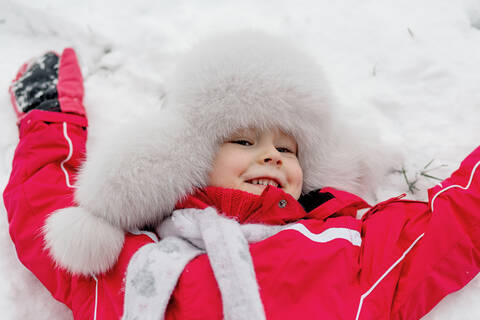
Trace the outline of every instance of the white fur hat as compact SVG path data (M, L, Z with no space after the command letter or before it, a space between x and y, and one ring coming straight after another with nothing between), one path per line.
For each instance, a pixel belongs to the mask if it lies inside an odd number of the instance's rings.
M248 127L278 127L295 137L298 144L299 160L304 173L303 191L308 192L326 185L357 193L362 193L361 185L370 185L373 176L359 144L352 141L339 125L334 114L336 105L322 71L312 58L283 39L255 31L244 31L218 36L202 41L180 60L168 90L164 108L147 115L144 120L123 126L100 141L90 150L76 182L75 197L78 207L61 209L50 216L44 229L46 246L57 263L73 273L87 274L104 272L113 266L123 245L124 231L158 223L171 212L178 200L190 193L195 188L208 184L207 177L220 142L237 129Z

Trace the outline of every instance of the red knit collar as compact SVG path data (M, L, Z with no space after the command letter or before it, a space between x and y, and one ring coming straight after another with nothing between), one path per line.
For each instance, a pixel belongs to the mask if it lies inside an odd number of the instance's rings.
M256 195L236 189L229 189L217 187L207 187L202 189L198 189L184 200L178 203L175 209L194 208L203 209L207 207L214 207L223 215L234 218L240 223L262 223L274 225L281 225L304 218L307 214L300 204L293 197L276 187L268 186L261 195Z
M347 192L328 187L322 188L319 192L331 194L331 199L323 203L308 213L304 209L298 201L281 189L268 185L260 196L234 189L228 189L216 187L207 187L202 189L198 189L192 194L182 201L178 203L175 209L193 208L202 209L209 207L215 207L221 214L235 219L240 223L261 223L273 225L281 225L299 220L305 218L324 220L330 217L347 216L355 217L358 209L371 207L365 201L357 196Z

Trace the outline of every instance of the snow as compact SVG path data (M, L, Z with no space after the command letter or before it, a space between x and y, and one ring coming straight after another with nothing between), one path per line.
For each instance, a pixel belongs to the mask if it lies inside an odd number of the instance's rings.
M203 36L214 32L250 28L258 28L291 37L309 50L324 68L340 103L344 108L341 112L350 122L375 128L384 141L399 150L399 158L405 159L386 178L377 194L378 201L406 192L411 199L426 199L426 190L435 184L436 180L420 175L422 171L439 178L445 178L480 141L480 2L476 0L367 0L241 1L165 1L141 0L125 2L110 0L59 1L0 0L0 40L2 44L0 67L0 103L4 111L0 112L0 185L3 189L8 180L14 149L18 139L14 113L6 89L22 63L50 49L60 52L65 46L73 46L79 55L85 80L85 102L90 119L90 143L95 143L95 139L108 127L145 112L161 103L167 74L171 71L177 56ZM53 301L41 286L18 262L8 236L5 210L2 205L0 224L0 287L2 319L32 318L25 315L33 310L39 319L70 319L64 308ZM476 278L465 288L443 300L425 319L480 319L480 304L475 302L480 294L480 278ZM417 180L415 193L410 193L401 169L405 169L409 182Z

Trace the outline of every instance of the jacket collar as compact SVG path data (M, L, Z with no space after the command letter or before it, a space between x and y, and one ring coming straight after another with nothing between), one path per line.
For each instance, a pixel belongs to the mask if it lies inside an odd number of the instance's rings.
M325 220L330 217L343 216L351 216L356 218L358 209L368 208L372 207L361 198L351 193L344 191L339 190L330 187L326 187L318 190L317 194L321 195L324 194L331 195L331 199L316 207L316 208L309 212L309 216L312 218Z
M314 202L314 208L307 208L308 212L303 208L300 202L279 188L267 186L261 195L255 195L240 190L215 187L207 187L202 189L198 189L192 194L182 201L178 203L175 209L193 208L202 209L209 207L215 207L221 214L234 219L241 223L262 223L272 225L282 225L302 219L307 219L312 218L322 220L335 216L351 216L356 217L356 213L358 209L369 207L369 205L362 199L350 193L330 188L324 188L318 191L309 194L310 200L310 204Z

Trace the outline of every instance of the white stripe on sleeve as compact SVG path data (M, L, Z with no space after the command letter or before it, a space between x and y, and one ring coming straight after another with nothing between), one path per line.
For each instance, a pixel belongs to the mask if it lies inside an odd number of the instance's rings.
M297 223L290 225L286 226L282 231L289 230L294 230L299 232L311 240L315 242L322 243L328 242L337 239L343 239L348 241L355 246L360 246L362 242L361 236L359 232L355 230L347 228L337 227L339 228L329 228L318 234L313 233L309 230L302 224Z

